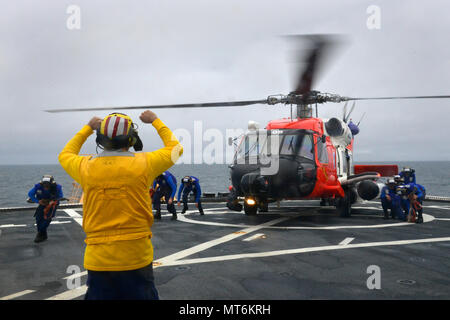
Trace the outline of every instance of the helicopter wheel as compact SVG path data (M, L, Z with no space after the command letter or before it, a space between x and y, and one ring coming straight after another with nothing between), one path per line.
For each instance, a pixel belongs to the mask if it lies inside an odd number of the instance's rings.
M261 201L259 204L259 212L268 212L268 203L265 201Z
M244 210L245 214L250 216L251 215L257 215L258 205L248 205L244 200Z
M338 212L341 217L350 217L351 215L351 203L352 205L348 192L346 192L344 198L341 198L337 199L336 207Z

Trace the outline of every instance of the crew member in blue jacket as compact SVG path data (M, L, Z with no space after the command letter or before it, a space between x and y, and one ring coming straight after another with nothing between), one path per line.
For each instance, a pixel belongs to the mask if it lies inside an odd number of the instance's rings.
M402 215L400 203L400 196L396 194L396 189L397 185L394 179L389 179L384 187L382 188L380 196L382 206L384 213L384 219L389 219L388 210L389 208L391 212L391 219L395 219L396 217L403 218Z
M416 223L423 223L423 218L422 214L423 212L422 207L423 201L425 198L426 192L425 187L419 184L411 183L404 185L405 190L404 195L401 199L401 206L407 216L409 212L411 204L415 201L419 202L420 205L417 211L418 217L417 215Z
M405 167L399 174L402 179L403 177L403 180L404 184L414 183L415 185L416 181L415 170L411 168Z
M176 193L177 185L176 179L169 171L165 171L154 180L153 187L154 192L152 198L153 207L157 211L155 215L155 219L161 219L161 199L164 195L167 206L167 210L172 214L171 220L176 220L177 218L176 210L173 202Z
M180 206L181 193L183 192L182 199L183 203L183 207L182 214L184 214L188 208L188 196L191 191L194 193L196 206L199 209L200 215L204 215L200 199L201 195L201 190L199 182L199 179L193 176L186 176L182 179L178 194L178 206Z
M34 242L38 243L47 240L47 229L51 222L53 217L54 217L60 201L63 197L63 194L61 185L57 184L52 175L44 175L40 182L33 187L28 193L28 201L34 203L39 203L34 216L36 220L37 232Z

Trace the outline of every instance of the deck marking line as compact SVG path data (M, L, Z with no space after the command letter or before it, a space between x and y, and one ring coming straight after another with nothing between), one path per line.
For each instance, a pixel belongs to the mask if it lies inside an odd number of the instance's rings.
M63 211L65 212L71 217L81 226L82 226L82 216L77 212L73 209L64 209Z
M156 260L157 263L161 264L154 267L163 266L171 262L181 259L198 252L203 251L219 244L230 241L236 238L240 237L244 235L266 227L272 225L273 225L287 220L291 218L282 217L277 219L272 220L265 223L253 226L240 230L245 233L232 233L216 239L206 242L200 244L184 250L178 252L160 259ZM184 217L182 216L178 219L183 221Z
M373 225L333 226L316 227L288 226L272 226L270 225L263 227L269 229L294 230L327 230L350 229L367 229L376 228L395 227L415 225L413 223L405 222L396 222L392 223ZM232 227L241 228L246 226L250 227L250 225L240 224L233 224L217 222L206 221L200 220L193 220L188 218L184 216L179 216L179 221L190 223L206 225ZM423 213L424 224L425 223L431 222L436 219L434 216ZM301 216L297 214L283 217L294 218Z
M257 233L259 234L256 234L247 238L242 240L243 241L250 241L260 238L265 238L265 234L261 233Z
M73 274L62 279L66 280L80 278L83 276L87 275L88 272L86 271L84 271L79 273Z
M44 300L71 300L85 294L87 290L87 286L85 285L84 285L74 289L63 292L54 296L50 297Z
M0 300L9 300L14 299L21 296L31 293L35 292L35 290L26 290L13 294L0 298Z
M342 241L339 243L339 245L344 246L348 245L351 242L356 238L347 237L349 238L346 238Z
M21 227L25 227L28 225L18 225L12 224L8 224L6 225L0 225L0 228L6 228Z
M168 261L165 266L171 266L187 264L191 264L211 262L220 262L230 260L249 258L257 258L291 254L295 254L311 252L329 251L338 250L360 248L367 248L385 246L407 245L423 243L442 242L450 241L450 237L444 237L440 238L418 239L383 242L375 242L367 243L349 244L344 246L340 245L313 247L308 248L292 249L255 253L237 254L202 258Z

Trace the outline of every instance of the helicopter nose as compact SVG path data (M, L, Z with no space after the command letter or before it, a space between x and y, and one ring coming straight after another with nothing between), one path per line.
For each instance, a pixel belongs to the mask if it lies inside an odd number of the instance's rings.
M240 185L242 190L245 194L250 194L254 195L256 194L267 193L269 190L269 182L267 178L263 176L262 176L258 173L248 173L244 175L243 175L241 179Z

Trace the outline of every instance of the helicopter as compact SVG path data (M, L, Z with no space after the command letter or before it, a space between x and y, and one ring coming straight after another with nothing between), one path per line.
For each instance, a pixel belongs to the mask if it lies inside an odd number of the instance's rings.
M353 148L354 138L359 132L359 121L357 125L348 119L357 101L368 100L418 99L450 98L450 95L386 97L349 97L312 90L312 86L322 59L333 43L329 35L302 35L294 38L310 41L311 45L305 61L306 65L298 74L298 80L294 90L285 95L271 95L264 99L256 100L138 106L58 109L44 110L51 113L103 110L162 109L232 107L241 107L253 105L270 105L283 104L291 107L291 117L270 121L262 130L257 123L250 121L247 132L241 137L235 152L233 163L229 165L231 184L227 207L236 211L244 211L246 215L254 215L258 212L268 212L268 203L286 200L322 200L321 205L327 202L335 206L341 217L350 217L352 205L360 199L371 200L379 196L382 184L378 181L380 177L395 176L398 172L398 165L353 165ZM340 103L345 102L342 120L336 117L325 119L318 117L318 105L326 103ZM353 101L353 105L349 112L345 112L349 101ZM231 143L237 143L235 138Z

